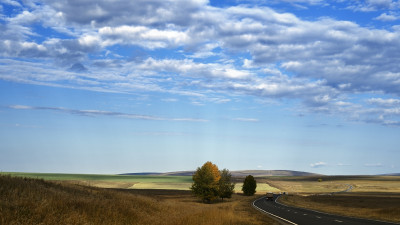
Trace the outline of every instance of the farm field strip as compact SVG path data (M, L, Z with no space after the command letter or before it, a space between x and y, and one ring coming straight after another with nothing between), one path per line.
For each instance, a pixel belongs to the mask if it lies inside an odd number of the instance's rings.
M192 182L191 176L167 176L145 175L113 175L91 174L73 174L51 173L27 173L1 172L0 174L7 175L22 177L35 178L47 180L59 180L66 181L70 180L79 181L103 181L126 182L153 182L174 183L188 183Z
M324 177L321 182L318 182L318 178L302 177L284 177L280 178L276 177L259 179L259 181L266 182L271 186L286 192L292 193L307 194L329 193L342 191L347 189L349 184L353 187L351 191L353 193L392 193L400 193L400 177L384 177L380 176L358 177Z

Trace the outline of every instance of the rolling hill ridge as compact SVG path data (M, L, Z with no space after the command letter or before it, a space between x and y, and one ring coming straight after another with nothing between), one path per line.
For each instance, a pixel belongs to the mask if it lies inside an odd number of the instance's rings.
M230 171L233 177L243 177L249 175L251 175L255 177L274 176L317 176L322 174L320 174L312 173L299 171L285 170L240 170L236 171ZM171 176L192 176L195 171L175 171L177 172L172 172L160 173L154 172L134 173L130 173L118 174L121 175L150 175Z

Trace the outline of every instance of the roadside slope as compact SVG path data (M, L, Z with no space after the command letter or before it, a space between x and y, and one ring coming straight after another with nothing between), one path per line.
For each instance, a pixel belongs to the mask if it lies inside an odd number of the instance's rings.
M128 224L181 225L238 224L259 225L263 224L276 225L274 221L267 217L260 216L250 205L252 199L235 194L230 200L215 204L203 204L191 195L190 191L160 190L116 190L104 189L60 182L54 182L28 178L15 177L0 175L0 224L14 225L21 224L41 224L45 225L62 224L82 224L111 225Z

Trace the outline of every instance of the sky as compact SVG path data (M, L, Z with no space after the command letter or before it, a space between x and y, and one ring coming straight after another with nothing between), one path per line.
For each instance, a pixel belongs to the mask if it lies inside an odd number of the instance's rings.
M41 172L110 174L136 172L160 172L194 170L208 160L228 170L293 170L327 174L372 174L395 173L400 171L400 0L269 0L238 0L234 1L200 0L74 0L66 1L34 0L28 1L0 0L0 170L12 172Z

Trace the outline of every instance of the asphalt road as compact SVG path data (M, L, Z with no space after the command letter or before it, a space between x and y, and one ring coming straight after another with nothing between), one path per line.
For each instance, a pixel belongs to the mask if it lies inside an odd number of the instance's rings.
M274 195L274 201L267 201L265 197L260 198L253 202L253 206L260 211L264 213L268 214L286 222L287 224L296 225L393 225L397 223L386 222L346 217L323 213L311 210L304 209L286 206L282 204L276 202L276 200L280 195Z

